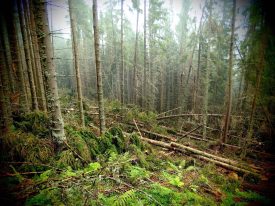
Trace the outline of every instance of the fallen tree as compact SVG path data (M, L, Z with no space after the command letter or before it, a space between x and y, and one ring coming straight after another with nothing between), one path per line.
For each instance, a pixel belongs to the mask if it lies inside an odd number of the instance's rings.
M157 120L169 119L170 118L184 117L195 116L203 116L203 114L178 114L176 115L172 115L160 117L157 118ZM207 116L216 117L222 117L225 115L221 114L207 114ZM240 118L243 116L237 115L231 115L231 117L236 117Z
M183 153L202 160L206 161L211 162L219 166L221 166L227 169L233 170L238 172L251 174L256 176L260 178L261 174L260 168L258 168L252 165L248 166L242 164L235 161L219 157L199 150L183 145L178 144L173 142L168 143L156 140L149 139L147 138L141 137L142 140L154 145L169 149L175 151Z

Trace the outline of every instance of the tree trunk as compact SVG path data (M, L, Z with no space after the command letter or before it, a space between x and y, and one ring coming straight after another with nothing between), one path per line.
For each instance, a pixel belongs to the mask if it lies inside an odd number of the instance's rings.
M27 25L24 18L24 10L23 3L20 1L19 0L20 4L18 5L20 17L20 21L21 30L23 35L23 39L27 65L27 71L29 82L31 95L32 103L32 109L34 110L38 110L38 106L36 90L34 80L33 72L32 68L33 68L31 57L30 48L30 43L28 38L27 29Z
M71 27L71 32L73 51L73 56L75 69L77 86L77 90L78 104L80 115L81 124L84 128L85 124L84 117L83 105L83 101L81 85L81 81L79 67L79 63L78 46L75 21L74 15L72 9L72 0L69 0L69 8Z
M41 62L45 71L44 75L45 75L46 90L48 106L48 110L50 114L51 124L51 133L53 138L58 144L62 144L66 139L64 129L64 124L62 116L61 111L58 92L56 77L56 72L54 63L53 58L53 49L50 35L47 11L47 3L43 0L34 0L37 12L37 26L40 31L36 33L42 35L38 37L39 41L39 47L40 52Z
M13 17L15 33L16 45L16 50L18 61L18 69L19 79L18 77L19 82L20 100L20 106L21 110L25 112L29 112L29 107L28 96L27 92L26 83L24 75L24 71L26 71L26 67L25 56L23 47L24 47L23 43L21 30L20 25L18 11L17 2L16 0L14 1L13 10Z
M146 24L147 22L146 17L147 19L146 14L146 2L147 4L146 0L144 0L144 74L143 79L144 77L143 88L143 92L142 99L143 97L142 103L142 107L145 108L147 107L147 48L146 41L147 35Z
M47 112L47 107L45 89L43 79L43 75L42 68L40 60L40 56L39 52L37 36L36 29L36 27L34 19L34 14L35 12L31 3L30 6L30 14L29 18L31 31L31 35L33 48L34 58L34 64L36 67L37 73L36 71L37 87L37 91L39 95L38 100L40 107L43 111Z
M231 27L230 50L229 48L229 58L228 77L228 82L227 95L228 93L226 104L227 106L226 113L224 121L223 130L221 134L221 142L224 143L226 142L229 128L230 124L230 118L232 106L232 78L233 60L233 54L234 36L235 25L236 7L236 0L233 0L232 18Z
M209 90L209 78L210 60L210 55L211 51L210 44L211 36L210 29L212 28L207 28L207 35L206 35L208 39L207 46L207 52L205 72L204 82L204 86L205 90L204 89L203 107L203 139L205 139L207 134L206 135L207 130L206 130L208 118L207 112L208 114L208 108ZM210 27L212 23L212 6L213 2L214 1L210 0L209 11L209 20L208 18L209 23L208 26Z
M1 17L1 30L4 50L5 51L4 54L7 65L6 65L8 69L9 83L10 91L13 93L15 93L16 89L14 74L12 63L12 58L11 53L10 42L8 34L8 30L6 22L6 20L2 14Z
M97 0L93 0L93 23L94 35L95 55L96 65L97 85L98 102L99 110L100 128L100 132L102 135L105 130L105 124L104 107L103 96L102 79L102 75L100 57L99 38L98 18L97 5Z
M136 66L137 68L137 63L138 47L138 32L139 16L139 8L137 8L137 13L136 30L135 45L134 62L134 69L133 80L134 84L133 93L133 97L132 99L134 104L137 104L137 89L138 91L137 84L137 71L135 70L137 70Z
M2 45L2 41L3 37L1 33L0 36L0 83L0 96L1 112L0 110L1 116L1 129L0 127L1 133L5 134L10 128L12 124L12 117L11 108L10 95L9 79L7 67L5 59L4 50L4 45Z
M120 67L121 65L120 72L120 99L122 104L124 104L124 64L123 47L123 1L125 0L121 0L121 63Z

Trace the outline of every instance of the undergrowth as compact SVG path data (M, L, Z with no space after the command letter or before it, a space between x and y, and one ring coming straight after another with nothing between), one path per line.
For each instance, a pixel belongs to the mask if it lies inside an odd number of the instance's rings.
M141 142L139 135L135 133L129 134L124 133L120 127L111 128L98 138L89 128L80 128L70 125L65 126L67 142L62 151L55 151L53 143L50 138L45 138L48 134L46 128L42 128L42 124L46 122L47 118L41 114L33 114L18 120L13 131L1 138L1 160L5 162L15 161L23 163L19 165L8 164L5 168L8 173L13 175L0 181L8 189L17 190L16 199L29 206L34 205L89 205L124 206L149 205L153 206L162 205L171 205L175 206L184 205L244 205L250 202L257 201L267 205L268 201L258 194L250 191L242 191L239 180L231 180L224 175L218 173L213 165L202 167L193 160L189 160L177 155L169 156L162 155L162 152ZM150 121L157 117L153 114L140 113L140 118L144 118L143 121ZM32 175L22 175L27 171L32 171ZM115 105L118 110L120 105Z

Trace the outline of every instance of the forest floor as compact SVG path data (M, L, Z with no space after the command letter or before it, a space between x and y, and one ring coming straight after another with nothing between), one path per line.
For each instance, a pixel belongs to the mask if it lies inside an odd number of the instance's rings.
M16 117L14 127L6 136L1 138L1 152L0 197L1 205L176 205L270 205L274 202L275 186L275 171L274 156L270 154L249 154L240 162L238 152L227 147L221 152L212 147L212 143L197 140L187 135L181 138L173 131L157 121L157 115L152 112L142 112L137 108L129 107L122 110L120 105L116 102L111 102L106 107L108 132L99 137L97 114L97 108L90 106L86 115L86 129L78 126L78 116L74 109L64 111L65 125L67 141L63 149L56 151L54 143L49 139L48 120L44 114L38 112ZM183 145L186 149L175 147ZM161 145L157 146L148 143L156 143ZM197 150L204 153L196 154Z

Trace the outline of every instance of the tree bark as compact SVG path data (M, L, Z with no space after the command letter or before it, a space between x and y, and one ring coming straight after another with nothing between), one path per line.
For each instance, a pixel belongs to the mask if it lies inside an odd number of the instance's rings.
M147 107L147 41L146 43L147 37L147 33L146 24L147 22L146 17L147 19L146 15L147 11L146 13L146 6L147 2L148 1L144 0L144 67L143 84L143 92L142 99L143 97L142 103L142 107L145 108Z
M228 85L227 92L228 96L227 97L227 101L226 105L227 105L225 117L224 121L223 130L221 134L221 142L224 143L226 142L229 128L230 124L230 118L232 106L232 79L233 61L233 54L234 36L235 25L236 7L236 0L233 0L232 18L231 25L231 34L230 41L229 58L228 77Z
M45 75L46 90L48 107L48 112L50 113L51 125L51 133L54 140L59 144L63 144L66 139L64 129L64 124L61 112L56 77L56 72L54 63L53 58L53 49L50 35L48 19L47 10L47 3L43 0L34 0L37 12L37 26L39 30L38 34L40 34L37 39L40 39L39 45L40 49L41 63L45 71L44 75Z
M34 64L36 68L37 72L36 73L37 85L36 85L39 96L38 102L39 102L40 107L43 111L47 112L47 107L45 90L43 78L42 66L41 66L39 50L38 46L38 42L36 30L36 27L34 19L34 15L35 11L34 11L32 3L30 3L29 22L30 20L31 35L33 48L34 58Z
M8 68L9 84L10 90L13 93L15 93L16 89L16 87L13 68L12 63L12 58L11 53L10 42L8 34L8 30L6 22L6 20L3 15L0 16L1 20L0 19L2 38L3 42L4 54L7 68Z
M20 24L23 37L24 47L26 57L27 67L27 71L29 82L31 95L32 103L32 109L34 110L38 110L38 106L36 90L34 80L33 72L32 68L33 68L31 57L30 48L30 43L28 38L27 29L27 25L25 21L24 14L24 10L23 3L19 0L19 5L18 5L20 17Z
M135 45L134 62L134 69L133 80L134 84L133 95L133 103L136 104L137 104L137 95L138 91L136 90L138 90L137 85L137 72L136 70L138 69L136 68L137 66L138 47L138 32L139 16L139 8L137 8L137 13L136 26L136 30Z
M100 132L102 135L105 130L105 122L104 107L103 96L102 79L102 75L100 57L99 38L98 19L97 4L97 0L93 0L93 23L94 35L95 55L96 65L97 85L98 102L99 110L100 128Z
M16 46L16 50L18 61L18 69L19 79L18 77L19 82L20 100L20 106L21 110L25 112L29 112L29 104L27 90L25 78L24 73L26 70L25 54L24 51L23 47L24 47L22 38L22 34L20 26L18 11L17 1L16 0L12 2L14 3L13 7L13 19L15 32Z
M120 100L123 105L124 103L124 56L123 51L124 53L123 48L123 1L125 0L121 0L121 46L120 44L121 48L121 60L120 58L121 62L120 75Z
M72 4L72 0L69 0L69 11L70 15L71 31L72 42L73 50L73 54L74 64L76 76L77 88L77 92L78 104L80 115L81 124L84 128L85 124L83 107L83 101L81 85L81 81L79 67L78 43L77 40L77 33L76 28L74 15L72 9L73 11Z
M0 98L1 112L0 110L1 116L1 125L0 131L1 129L1 133L5 134L10 128L12 124L11 101L10 103L10 94L9 79L7 67L4 52L4 45L2 45L2 34L0 34Z

